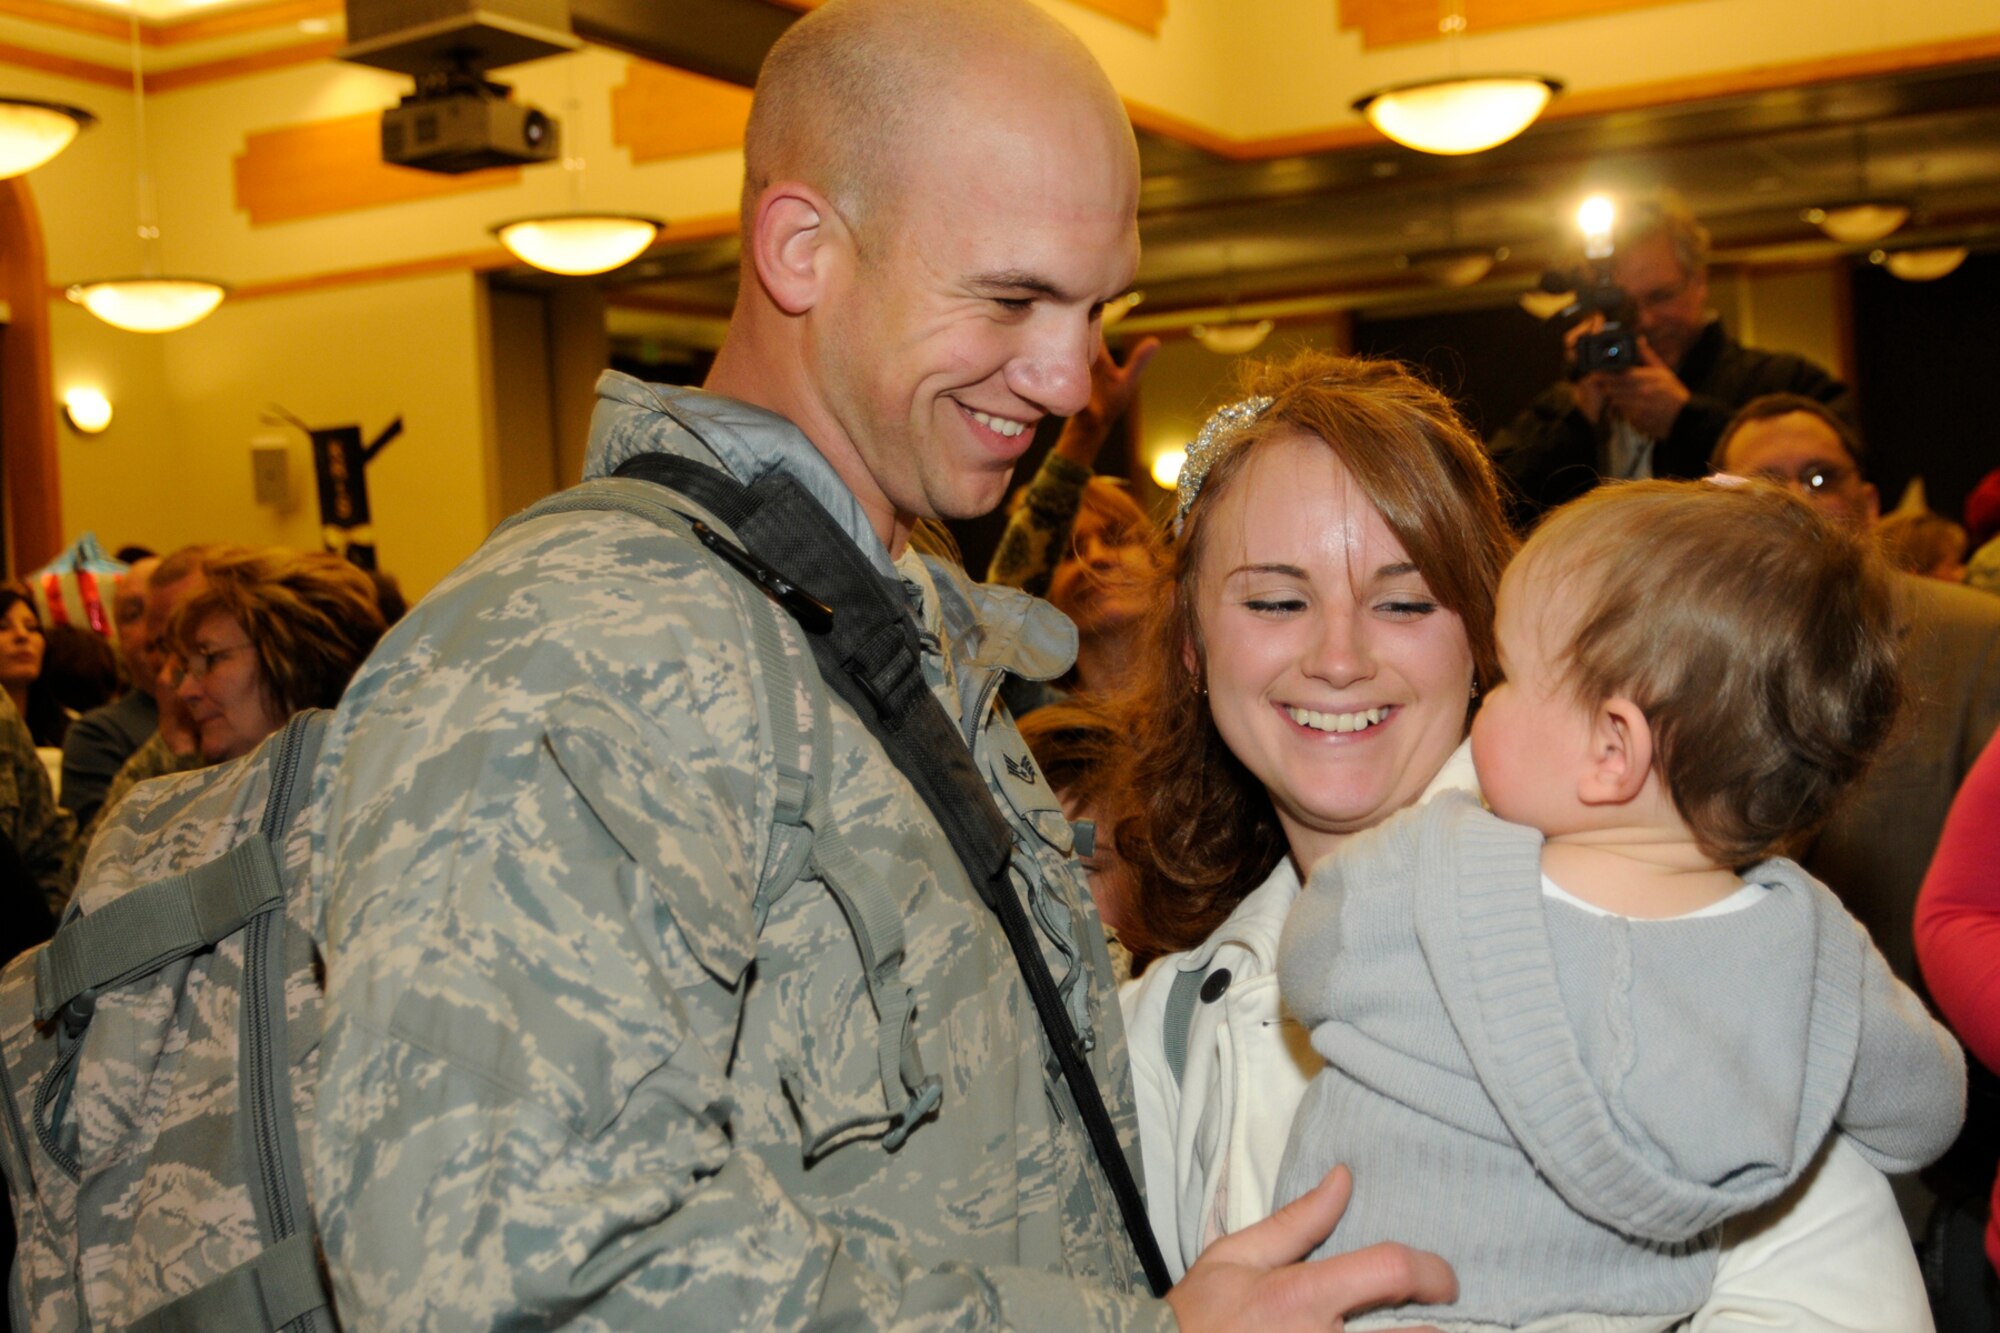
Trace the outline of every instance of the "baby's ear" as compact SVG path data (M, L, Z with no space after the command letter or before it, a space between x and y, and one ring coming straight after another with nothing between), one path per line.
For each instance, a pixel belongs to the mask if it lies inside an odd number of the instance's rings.
M1635 799L1641 793L1652 770L1653 748L1650 727L1642 710L1628 698L1614 697L1598 705L1592 720L1591 749L1579 787L1579 798L1584 805L1623 805Z

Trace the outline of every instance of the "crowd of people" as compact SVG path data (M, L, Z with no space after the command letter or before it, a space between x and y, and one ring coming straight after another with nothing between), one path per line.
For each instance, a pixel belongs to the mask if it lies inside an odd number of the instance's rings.
M1993 1161L1892 1188L1967 1139L1965 1045L1997 1061L2000 598L1967 584L2000 538L2000 480L1976 493L1965 533L1881 515L1846 387L1810 362L1737 344L1707 308L1707 235L1671 197L1630 210L1612 266L1634 307L1640 363L1571 377L1484 443L1441 392L1403 365L1308 351L1251 365L1190 447L1170 523L1093 467L1158 344L1110 355L1098 319L1135 269L1138 154L1121 102L1081 44L1023 0L831 0L791 26L764 64L746 133L742 281L728 336L702 391L604 377L586 475L696 463L683 536L621 509L554 511L504 529L407 615L390 585L332 555L210 545L133 557L113 617L124 679L83 707L27 594L0 593L0 831L47 933L101 824L135 784L243 758L301 708L334 708L313 787L324 1009L309 1177L324 1274L350 1326L1331 1328L1365 1327L1876 1330L1993 1316L1991 1267L1954 1268L1928 1217L1985 1227ZM938 524L998 507L1041 418L1068 417L980 581ZM812 647L858 605L809 595L835 565L893 592L884 669ZM814 507L832 537L777 531L727 481ZM826 699L771 698L770 653L816 664ZM787 807L815 838L775 876ZM814 774L787 765L778 732L809 734ZM887 899L857 906L844 865L863 867ZM773 644L747 599L791 609ZM947 752L910 758L919 713ZM998 864L979 862L973 824L1001 840ZM59 791L33 747L62 746Z
M301 708L331 708L386 627L382 589L395 584L330 554L200 544L157 556L143 548L125 548L126 568L117 578L108 634L69 624L44 626L35 599L22 587L0 587L0 748L5 755L0 802L0 858L16 871L4 951L6 958L51 934L85 861L92 834L106 814L137 782L233 759L248 752ZM387 604L400 611L400 594Z

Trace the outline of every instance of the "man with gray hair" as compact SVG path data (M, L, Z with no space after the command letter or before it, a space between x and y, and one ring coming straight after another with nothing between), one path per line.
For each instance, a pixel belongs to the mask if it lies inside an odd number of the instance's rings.
M1847 387L1804 357L1743 346L1732 339L1708 304L1708 233L1676 195L1665 191L1621 206L1610 273L1632 302L1641 360L1630 367L1579 374L1544 391L1490 442L1495 465L1513 482L1515 518L1524 527L1543 511L1582 494L1606 478L1692 478L1704 475L1710 454L1735 410L1759 395L1782 392L1808 396L1851 418L1853 403ZM1592 315L1567 330L1564 344L1572 358L1578 338L1603 326L1602 316Z
M766 59L747 135L740 296L705 392L604 377L586 472L597 477L660 454L806 494L837 529L824 564L865 569L919 655L921 703L948 716L946 763L968 759L1006 836L999 879L975 882L941 821L849 698L771 697L761 593L687 537L625 512L548 513L504 530L411 613L356 679L327 733L313 874L326 893L327 1007L313 1164L314 1200L339 1311L349 1326L675 1328L1330 1328L1357 1305L1449 1296L1443 1261L1393 1245L1301 1266L1340 1213L1344 1174L1268 1222L1217 1243L1163 1302L1145 1293L1111 1180L1133 1157L1133 1105L1109 963L1060 811L993 690L1006 671L1047 679L1074 657L1075 633L1051 608L908 549L915 523L992 509L1040 419L1083 407L1104 304L1124 290L1136 266L1137 147L1116 95L1083 46L1026 0L833 0L797 22ZM798 878L770 880L764 852L778 807L820 799L854 863L888 889L900 948L883 951L819 853ZM776 720L787 715L826 742L831 780L804 799L780 777ZM1046 959L1081 1040L1058 1047L1039 1026L1013 947ZM1107 1163L1084 1134L1085 1097L1049 1071L1054 1058L1085 1061L1116 1123ZM1033 921L1005 937L980 892ZM811 654L800 626L776 626L790 659Z

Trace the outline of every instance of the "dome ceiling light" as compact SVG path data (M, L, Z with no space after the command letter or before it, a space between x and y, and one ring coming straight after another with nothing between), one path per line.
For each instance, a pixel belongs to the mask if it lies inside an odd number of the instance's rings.
M1559 81L1545 76L1493 74L1449 77L1394 86L1368 93L1352 104L1378 131L1406 147L1436 155L1465 155L1485 151L1514 138L1535 121L1563 86Z
M1192 335L1204 348L1217 355L1236 356L1248 353L1263 343L1275 326L1271 319L1263 319L1253 322L1234 322L1216 325L1197 324L1192 327Z
M94 114L77 107L22 98L0 97L0 178L14 177L41 166L67 147L81 131L96 123Z
M666 222L650 215L586 208L583 202L587 160L579 153L565 153L561 164L568 183L569 207L562 211L495 224L490 230L507 250L522 261L543 271L570 276L594 275L619 268L646 252ZM577 140L581 142L582 103L578 91L578 65L585 57L579 50L564 62L569 82L564 114Z
M621 267L645 251L665 224L661 219L641 215L579 212L520 219L496 225L490 230L515 257L543 271L567 275L590 275Z
M135 332L169 332L192 325L211 313L227 295L227 286L211 280L181 277L141 276L98 280L70 285L65 291L68 298L113 327Z
M1805 209L1802 219L1820 228L1829 238L1844 244L1856 245L1871 244L1892 234L1909 220L1912 210L1909 202L1877 196L1870 185L1865 127L1856 126L1853 138L1854 193L1848 201Z
M1968 257L1968 249L1962 246L1936 246L1905 249L1891 252L1876 250L1869 257L1871 262L1885 267L1895 276L1905 281L1922 282L1938 280L1956 271Z
M1537 119L1563 85L1554 78L1537 74L1507 73L1463 73L1460 68L1460 42L1467 28L1462 0L1441 0L1438 28L1443 35L1449 72L1443 76L1393 85L1364 94L1351 105L1379 131L1404 147L1439 155L1465 155L1485 151L1516 137Z
M160 236L148 152L137 5L131 8L130 37L135 116L135 148L137 161L138 231L144 256L144 273L136 277L91 280L70 285L65 294L107 324L127 331L152 333L173 331L190 325L209 315L229 293L227 285L210 279L159 274Z
M1803 211L1804 220L1817 226L1831 239L1845 244L1862 245L1881 240L1898 230L1909 218L1911 209L1904 203L1885 201L1869 201L1824 207L1813 207Z

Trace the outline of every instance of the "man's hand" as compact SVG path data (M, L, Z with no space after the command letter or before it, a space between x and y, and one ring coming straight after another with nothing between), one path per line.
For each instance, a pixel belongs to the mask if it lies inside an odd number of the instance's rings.
M1610 377L1602 372L1595 372L1578 378L1572 386L1577 410L1595 427L1600 421L1605 401L1603 381ZM1576 358L1576 344L1584 335L1601 329L1604 322L1601 314L1593 313L1575 324L1564 333L1565 365L1574 365Z
M1642 337L1638 343L1642 363L1624 371L1591 378L1601 378L1605 404L1647 437L1660 441L1668 436L1682 407L1689 399L1691 393Z
M1345 1167L1336 1167L1314 1190L1260 1222L1210 1244L1166 1298L1184 1333L1234 1329L1265 1331L1316 1330L1340 1333L1349 1314L1381 1305L1411 1302L1437 1305L1457 1299L1456 1277L1440 1257L1389 1242L1303 1264L1297 1261L1331 1233L1351 1195L1352 1178Z
M1133 347L1124 366L1120 367L1101 338L1091 369L1091 391L1088 405L1066 422L1054 450L1084 467L1092 467L1112 425L1126 412L1137 393L1141 374L1161 345L1159 339L1147 337Z

